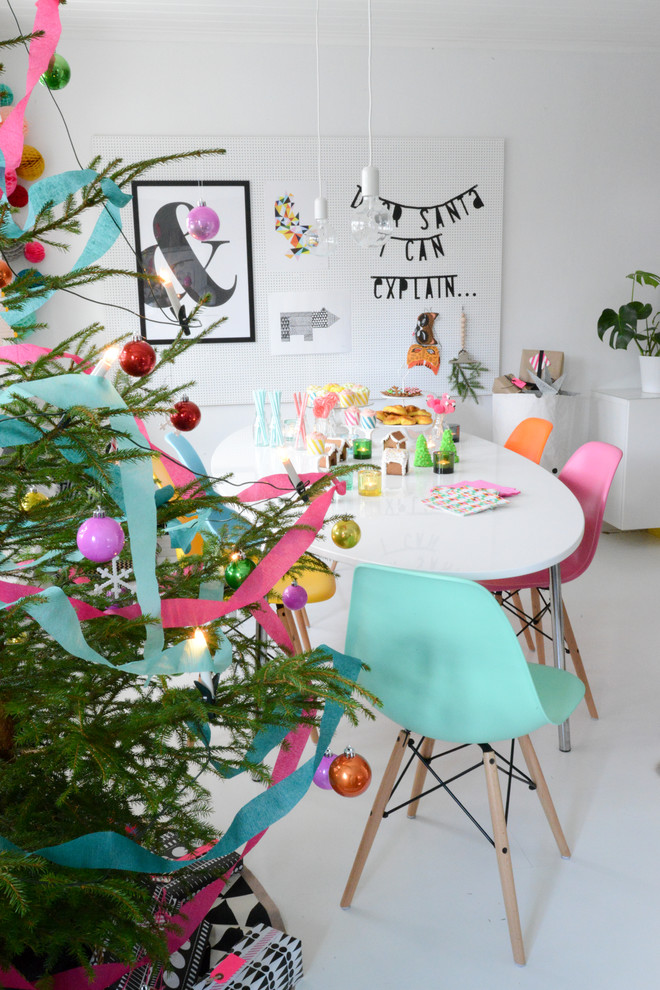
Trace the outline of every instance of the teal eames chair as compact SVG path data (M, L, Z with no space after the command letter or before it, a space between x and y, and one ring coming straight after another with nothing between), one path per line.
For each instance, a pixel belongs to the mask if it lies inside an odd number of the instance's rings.
M405 750L411 750L406 769L418 758L412 797L396 807L409 806L408 817L414 817L420 797L439 788L445 789L495 847L514 960L523 966L525 957L506 828L511 780L521 780L536 790L562 856L571 856L528 733L544 725L561 723L572 713L585 692L580 679L565 671L526 662L513 629L493 596L482 586L466 580L427 573L364 565L355 570L345 650L369 666L361 673L360 682L381 700L383 713L403 728L399 733L362 838L340 906L349 908L381 820L391 813L386 807L403 774L397 778ZM432 764L444 754L432 755L436 738L456 744L448 753L476 743L482 752L471 770L484 766L493 832L492 840L446 785L468 770L442 781ZM518 739L529 775L513 765L513 743L508 761L490 748L493 740ZM499 782L499 768L509 776L505 811ZM436 782L421 794L427 772ZM422 737L419 743L412 742L412 732Z

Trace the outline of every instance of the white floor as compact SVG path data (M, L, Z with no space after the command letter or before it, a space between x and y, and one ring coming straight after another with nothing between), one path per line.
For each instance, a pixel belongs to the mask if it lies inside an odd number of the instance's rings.
M441 990L477 990L582 988L650 990L660 985L660 739L658 733L660 698L659 613L660 539L640 533L603 535L592 567L581 579L565 587L565 599L602 717L593 722L582 703L571 720L572 752L559 753L555 728L537 731L534 741L572 852L571 861L561 860L535 795L520 784L515 788L508 829L528 963L523 970L512 962L494 851L446 796L436 794L424 801L414 822L403 811L383 821L351 909L343 912L338 905L376 787L354 800L314 788L289 816L271 828L247 862L279 906L289 932L302 938L306 973L298 990L402 990L431 987ZM354 728L341 724L333 748L338 753L349 743L369 760L378 782L394 740L397 728L382 717ZM313 644L327 642L341 649L351 575L344 569L336 598L311 610ZM483 775L475 772L458 788L484 825L489 820ZM251 783L232 784L220 793L219 820L226 826L237 802L244 800Z

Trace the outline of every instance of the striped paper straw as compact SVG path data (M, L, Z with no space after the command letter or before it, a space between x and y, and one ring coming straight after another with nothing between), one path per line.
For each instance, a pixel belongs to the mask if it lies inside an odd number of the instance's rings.
M269 446L269 441L266 420L266 389L257 389L253 391L253 397L256 409L255 429L254 442L256 446Z
M305 415L308 399L308 392L296 392L293 396L296 413L298 417L295 445L297 449L299 445L303 447L306 445L306 438Z
M270 446L281 447L284 445L281 420L281 391L277 390L268 392L271 408L270 437Z

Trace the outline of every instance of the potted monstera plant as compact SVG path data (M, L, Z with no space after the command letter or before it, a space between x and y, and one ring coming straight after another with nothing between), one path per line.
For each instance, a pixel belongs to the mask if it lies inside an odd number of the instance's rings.
M607 308L601 313L597 326L599 337L602 341L609 332L608 343L614 349L626 349L633 341L639 352L642 391L660 393L660 310L653 311L653 304L640 302L634 298L636 286L650 286L656 288L660 285L660 275L638 270L626 276L632 283L631 299L617 310Z

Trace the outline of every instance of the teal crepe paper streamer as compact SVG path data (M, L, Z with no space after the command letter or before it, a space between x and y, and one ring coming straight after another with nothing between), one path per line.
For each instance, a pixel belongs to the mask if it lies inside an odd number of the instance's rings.
M19 599L25 611L39 623L40 627L61 645L68 653L81 659L100 664L109 668L150 678L162 674L170 675L202 671L222 673L232 661L232 649L230 641L225 637L221 639L218 650L212 657L207 647L200 650L188 639L171 647L156 656L119 665L113 664L90 646L85 639L80 621L73 606L63 590L58 587L49 587L37 595ZM13 607L18 603L2 604L2 609Z
M235 511L224 505L222 509L204 510L206 514L200 524L191 537L204 528L208 528L218 536L224 526L230 527L230 539L238 539L242 532L246 532L250 528L250 524ZM199 476L207 476L207 472L197 452L187 439L180 434L174 433L168 433L165 438L171 447L175 450L185 467L193 473ZM201 511L198 518L202 519ZM209 486L204 490L209 491Z
M2 234L9 239L15 239L32 228L39 213L47 203L58 205L85 186L99 178L99 173L90 168L56 174L34 183L29 190L28 211L24 227L19 227L8 212L2 224ZM91 265L106 253L120 234L122 227L120 210L129 203L132 197L122 192L115 182L106 177L99 181L107 201L81 254L71 268L72 272ZM21 305L7 311L3 316L8 325L29 327L31 315L39 309L53 294L54 290L24 301ZM0 176L4 177L4 157L0 151ZM5 202L7 197L3 194L1 202Z
M136 581L137 598L143 614L158 618L161 611L160 595L155 572L156 534L156 508L153 496L153 477L150 461L142 460L135 462L123 462L116 468L122 484L109 486L109 492L125 514L131 540L133 569ZM67 410L74 406L117 410L109 415L110 426L129 437L117 436L118 449L133 449L134 445L141 446L142 435L122 398L111 383L99 376L73 374L52 377L11 386L0 393L0 404L9 401L14 395L26 395L43 400L60 409ZM162 626L146 626L145 658L153 658L163 650L164 636ZM65 434L55 442L61 442L63 455L73 461L74 457L67 448Z
M239 810L223 837L200 860L213 860L235 850L287 814L305 794L324 753L329 746L343 712L342 706L331 702L326 705L321 721L315 755L284 779L258 795ZM42 857L61 866L78 869L111 869L158 874L169 874L188 865L188 861L172 861L150 852L123 835L113 832L98 832L89 834L59 845L23 854ZM330 654L335 670L342 676L355 682L361 669L361 662L355 658L321 645L319 652ZM24 852L4 837L0 837L0 850Z

